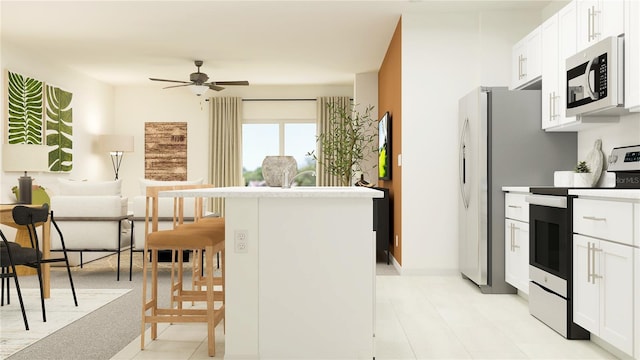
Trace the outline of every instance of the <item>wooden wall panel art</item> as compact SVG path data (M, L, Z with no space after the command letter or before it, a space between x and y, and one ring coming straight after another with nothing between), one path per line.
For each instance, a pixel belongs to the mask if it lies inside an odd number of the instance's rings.
M145 178L154 180L175 181L183 181L187 180L187 122L145 122Z

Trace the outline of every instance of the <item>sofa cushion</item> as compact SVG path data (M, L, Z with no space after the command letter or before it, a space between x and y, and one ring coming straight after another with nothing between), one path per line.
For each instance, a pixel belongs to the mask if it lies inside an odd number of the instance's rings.
M146 190L147 186L162 186L185 185L194 185L203 184L203 178L198 179L194 180L178 181L166 181L146 179L140 178L140 185L141 195L146 196Z
M102 195L98 196L88 195L84 196L62 195L55 195L51 197L51 208L54 212L56 217L78 217L91 218L118 217L127 215L127 209L128 199L115 195Z
M58 178L59 188L57 194L61 195L84 196L89 195L93 196L114 195L121 195L121 179L110 181L77 181Z

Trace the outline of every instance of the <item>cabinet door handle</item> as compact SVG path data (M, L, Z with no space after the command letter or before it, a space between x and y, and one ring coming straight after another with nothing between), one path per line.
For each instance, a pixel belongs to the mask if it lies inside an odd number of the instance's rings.
M522 72L522 77L525 78L527 77L527 56L526 58L523 54L522 63L523 61Z
M596 252L601 252L602 250L603 249L596 248L595 243L593 243L592 252L593 252L591 260L592 260L592 283L595 284L595 280L598 279L602 279L603 277L602 275L598 275L595 270L596 270L595 263Z
M508 205L509 208L521 208L521 206L513 205Z
M520 246L516 244L516 233L520 228L516 226L514 225L516 224L512 224L512 251L516 252L515 251L515 249L520 248Z
M592 274L591 273L591 252L592 248L591 246L591 242L587 242L588 247L587 256L587 283L590 283L591 281Z
M549 119L551 120L553 119L552 102L553 101L552 92L550 92L549 95Z
M596 221L606 221L606 218L591 216L583 216L583 219L587 220Z
M592 39L597 39L597 37L601 34L597 31L596 30L596 18L600 11L595 8L595 5L591 7L593 8L592 12L592 27L591 25L592 33Z
M514 224L512 223L510 223L510 251L513 252L514 250Z
M588 42L590 42L592 38L592 9L593 7L589 8L588 9L588 31L587 36L588 38Z

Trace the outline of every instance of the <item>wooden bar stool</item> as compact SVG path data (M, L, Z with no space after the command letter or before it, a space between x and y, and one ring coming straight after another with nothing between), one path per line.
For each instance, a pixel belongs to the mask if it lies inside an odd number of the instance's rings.
M208 356L215 356L215 326L224 319L224 248L225 228L223 219L198 227L178 226L184 224L183 210L184 212L183 198L174 198L174 229L170 230L157 231L157 213L158 195L159 191L213 187L210 185L184 185L178 186L147 187L147 211L145 223L145 258L143 269L143 294L141 336L141 349L144 349L146 324L151 324L151 340L157 339L157 323L200 322L207 322L208 336ZM184 264L182 256L178 256L177 265L172 259L170 308L160 308L158 304L158 250L169 250L180 253L185 250L204 251L204 275L198 284L193 280L191 290L185 290L183 284L183 270ZM214 254L221 254L222 276L214 279ZM183 302L206 302L206 308L183 308ZM195 223L202 217L202 198L195 202L196 210ZM151 290L150 299L147 295L147 267L151 268ZM146 253L150 253L150 265L146 258ZM216 286L223 289L215 291ZM221 304L216 308L216 303Z

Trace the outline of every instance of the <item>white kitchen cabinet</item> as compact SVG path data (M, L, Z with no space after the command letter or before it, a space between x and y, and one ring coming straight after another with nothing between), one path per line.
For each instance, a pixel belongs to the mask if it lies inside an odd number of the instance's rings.
M536 81L541 77L542 71L541 57L542 49L542 41L541 25L534 30L513 46L512 51L512 66L511 89L516 89L525 88L532 83Z
M578 50L581 50L609 36L616 36L624 33L624 0L577 0L577 10Z
M633 239L633 210L631 202L605 201L578 198L574 199L573 230L573 316L574 322L623 352L633 356L634 328L634 320L632 316L634 309L634 265L633 258L634 254Z
M505 221L505 281L515 287L520 291L526 294L529 294L529 224L524 222L507 219Z
M576 41L577 37L576 24L576 2L571 2L543 23L541 29L542 35L542 119L541 128L547 130L552 130L556 127L576 122L576 116L566 117L566 69L565 60L576 53Z
M625 19L624 23L625 29L625 64L628 64L625 67L625 107L631 111L640 112L640 1L636 0L626 0L624 9Z
M640 358L640 305L636 299L640 299L640 248L634 248L634 276L635 286L634 284L635 293L634 297L637 301L634 301L634 338L635 336L634 344L634 356L636 359ZM639 210L640 212L640 206L637 206ZM640 214L638 211L637 214Z
M528 203L524 200L527 194L521 193L505 193L505 281L515 287L521 292L525 294L529 294L529 208Z

